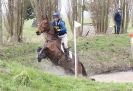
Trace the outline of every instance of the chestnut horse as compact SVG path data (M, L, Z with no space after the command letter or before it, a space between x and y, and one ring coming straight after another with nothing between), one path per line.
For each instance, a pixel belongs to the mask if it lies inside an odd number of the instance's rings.
M73 74L75 73L75 66L74 55L71 56L73 57L68 59L70 60L66 60L65 57L65 55L63 51L61 49L61 41L58 37L54 30L53 26L52 25L49 21L48 18L44 18L42 22L39 25L38 29L36 33L38 34L36 35L40 35L41 33L45 33L46 41L46 42L43 48L38 48L37 53L38 51L38 62L42 62L40 61L45 58L49 58L51 61L53 63L58 66L59 66L63 67L66 73ZM78 61L78 74L80 74L84 76L87 76L87 74L84 67L82 63Z

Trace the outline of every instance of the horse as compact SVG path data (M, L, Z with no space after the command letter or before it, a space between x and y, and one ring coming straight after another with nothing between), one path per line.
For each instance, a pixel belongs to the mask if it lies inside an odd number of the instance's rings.
M75 61L73 53L71 58L70 56L68 61L67 59L66 61L65 55L61 48L61 41L59 37L57 35L52 25L49 21L47 17L45 18L44 18L42 22L38 25L38 30L36 32L37 35L39 35L43 33L45 34L46 43L45 44L43 48L41 48L41 47L37 49L38 54L37 58L39 63L40 62L42 61L40 60L47 58L51 60L51 62L57 66L63 67L66 73L73 74L75 73ZM78 60L78 74L80 74L84 76L88 76L87 75L84 65Z

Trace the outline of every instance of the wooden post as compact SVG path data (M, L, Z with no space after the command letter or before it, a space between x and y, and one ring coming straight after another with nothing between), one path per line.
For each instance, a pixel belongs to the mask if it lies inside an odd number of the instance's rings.
M74 55L75 59L75 78L77 78L78 74L78 68L77 55L77 51L76 44L77 46L76 41L76 33L77 27L78 29L81 25L81 24L75 21L74 22L74 51L75 57Z

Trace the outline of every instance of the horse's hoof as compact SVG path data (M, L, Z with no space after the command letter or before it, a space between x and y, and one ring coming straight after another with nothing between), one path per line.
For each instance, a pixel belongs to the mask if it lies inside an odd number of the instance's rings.
M38 61L39 64L41 61Z
M37 35L41 35L41 33L37 31L36 34Z
M37 48L37 52L41 52L39 51L43 48L39 47Z
M97 81L93 78L89 79L92 81Z
M38 59L38 62L40 62L42 61Z

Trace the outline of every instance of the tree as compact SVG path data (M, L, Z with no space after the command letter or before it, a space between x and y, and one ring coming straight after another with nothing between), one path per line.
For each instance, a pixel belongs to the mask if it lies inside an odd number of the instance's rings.
M38 22L42 21L43 17L45 17L47 15L50 21L51 19L52 21L52 13L57 10L58 10L58 0L30 0L35 13L36 19L37 17L37 22Z
M3 40L1 39L3 39L2 36L2 4L1 0L0 1L0 43L1 45Z
M84 20L84 16L85 4L85 0L82 0L82 17L81 15L82 19L81 23L82 27L82 31L80 32L83 32Z
M77 21L82 24L84 23L82 22L83 16L83 11L84 11L82 7L83 7L82 4L82 0L77 0L77 5L76 3L77 7L76 5L77 11L76 15L77 13L76 17L76 21ZM83 27L80 27L77 31L79 36L82 36L82 31L83 33L82 28Z
M81 22L82 18L81 20L82 16L82 9L83 11L82 4L82 0L67 0L67 3L66 12L69 22L71 29L72 30L75 30L73 29L74 27L74 21L76 21L80 23L83 23ZM78 29L77 31L79 36L82 36L82 29ZM68 7L69 7L69 8L68 9ZM74 31L72 31L72 32L73 32Z
M91 17L93 21L93 24L96 30L96 33L106 33L108 26L109 18L108 20L109 10L110 0L89 0L89 2L85 3L86 8L87 6L88 11L90 11L92 15L92 17Z
M132 25L133 28L133 0L129 0L130 4L129 2L129 9L130 15L129 18L131 19L129 19Z
M5 20L4 25L5 23L5 27L8 32L8 37L9 35L8 40L10 42L22 42L22 33L24 21L24 16L23 18L24 14L23 16L24 12L24 7L23 9L24 5L24 0L8 0L8 5L4 7L7 9L6 12L6 16L4 20Z
M130 4L129 0L120 0L120 7L122 10L122 20L121 33L126 33L128 28L129 22L129 2Z
M71 30L73 30L74 22L74 18L75 20L77 12L76 5L76 1L78 0L67 0L67 7L65 7L66 9L66 16L67 14L69 25L70 23ZM67 8L68 7L70 8Z

